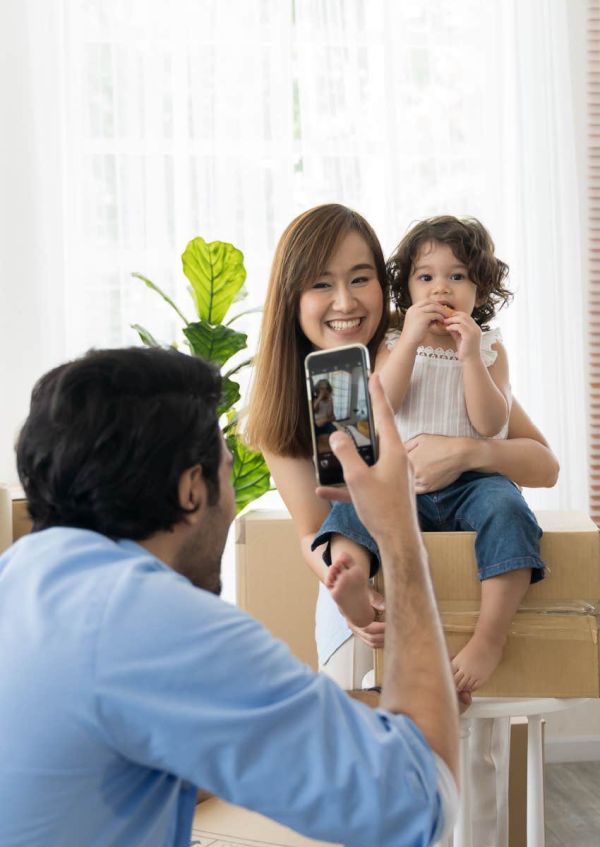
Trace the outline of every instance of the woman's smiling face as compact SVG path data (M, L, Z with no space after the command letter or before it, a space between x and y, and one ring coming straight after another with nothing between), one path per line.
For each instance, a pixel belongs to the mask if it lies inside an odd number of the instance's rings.
M351 231L343 239L316 280L309 283L300 296L298 310L298 318L301 329L315 349L328 349L347 344L360 343L367 345L375 333L382 317L383 305L383 293L377 274L373 254L366 241L357 232Z

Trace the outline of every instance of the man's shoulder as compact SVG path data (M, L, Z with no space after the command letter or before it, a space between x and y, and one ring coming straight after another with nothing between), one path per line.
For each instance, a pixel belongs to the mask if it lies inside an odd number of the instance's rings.
M19 572L31 576L43 576L47 579L53 572L59 578L67 578L72 573L82 578L96 576L117 566L124 572L128 568L142 567L154 569L166 568L134 542L126 542L113 539L91 530L67 527L53 527L23 536L4 553L0 560L5 570L14 570L27 565L27 569Z
M52 527L23 537L4 553L0 561L0 574L2 578L2 595L3 599L31 596L38 616L51 615L65 631L75 630L79 624L90 634L95 625L100 625L106 607L115 591L126 593L133 591L145 576L164 575L161 584L163 593L170 577L176 581L178 575L134 542L114 540L90 530L65 527Z

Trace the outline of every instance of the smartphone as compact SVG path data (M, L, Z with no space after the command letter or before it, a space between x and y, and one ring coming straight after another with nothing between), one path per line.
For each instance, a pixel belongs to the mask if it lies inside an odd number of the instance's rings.
M329 436L338 429L344 431L352 437L359 453L369 466L375 463L377 456L376 440L368 384L370 369L369 353L365 345L355 344L311 353L305 358L305 364L314 459L318 484L325 486L335 486L344 484L342 467L329 446Z

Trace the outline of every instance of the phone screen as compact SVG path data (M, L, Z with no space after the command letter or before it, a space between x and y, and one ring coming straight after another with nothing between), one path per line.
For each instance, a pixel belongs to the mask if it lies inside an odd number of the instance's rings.
M338 485L343 483L343 475L341 466L330 448L329 439L332 433L341 429L351 436L359 453L367 464L374 464L376 457L376 448L368 385L368 350L360 344L331 350L312 353L306 359L306 363L315 463L319 482L323 485Z

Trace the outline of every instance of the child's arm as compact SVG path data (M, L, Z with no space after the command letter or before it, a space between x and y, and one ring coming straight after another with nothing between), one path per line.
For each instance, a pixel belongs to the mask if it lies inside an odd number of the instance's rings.
M446 327L456 341L458 358L463 363L463 380L466 406L470 422L482 437L491 437L497 434L507 422L510 410L510 391L507 355L503 347L498 341L493 346L498 355L494 363L489 369L482 360L480 351L481 339L481 330L472 317L463 312L457 312L445 320Z
M375 371L379 373L381 381L394 413L398 413L408 389L414 365L417 347L404 343L402 334L392 349L388 349L384 342L377 353Z
M463 376L466 406L470 421L479 434L485 437L492 437L500 431L508 420L510 409L510 393L507 355L503 346L497 341L493 346L497 353L496 361L488 369L481 358L470 360L463 365Z

